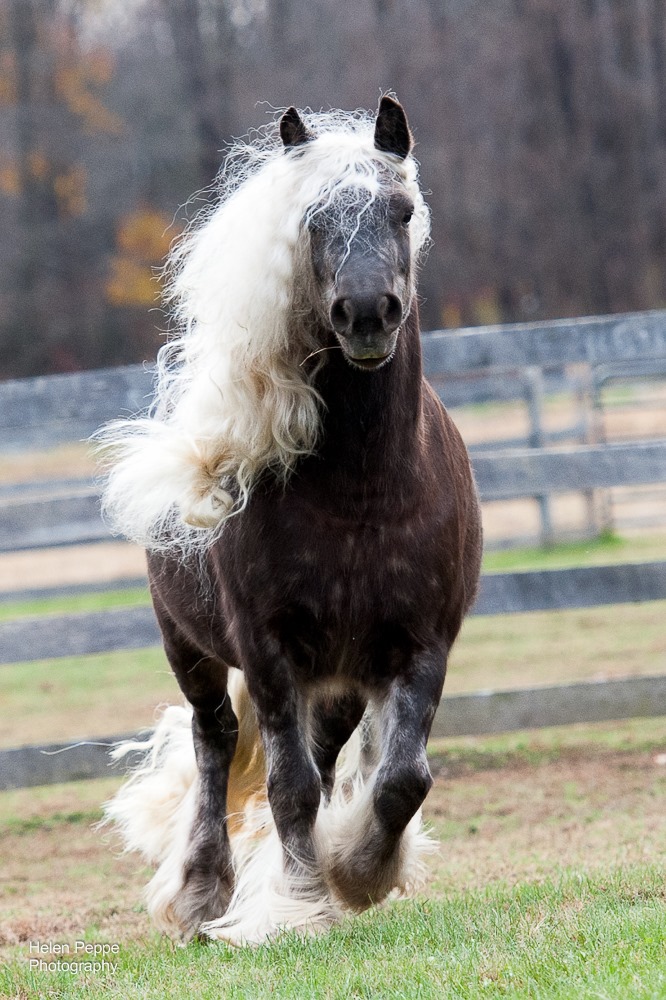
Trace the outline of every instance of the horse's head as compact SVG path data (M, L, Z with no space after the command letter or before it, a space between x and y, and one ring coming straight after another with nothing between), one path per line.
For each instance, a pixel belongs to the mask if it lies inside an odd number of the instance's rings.
M307 232L311 281L310 298L324 326L332 330L347 359L358 368L374 370L388 362L395 351L401 326L410 309L414 290L414 249L410 232L415 206L413 193L401 169L411 150L412 139L404 110L397 101L385 96L380 103L374 130L374 146L360 159L350 164L342 156L340 175L329 181L305 213L304 228ZM294 155L305 154L307 144L317 145L315 138L293 107L281 119L280 130L285 147ZM339 155L331 145L331 157Z

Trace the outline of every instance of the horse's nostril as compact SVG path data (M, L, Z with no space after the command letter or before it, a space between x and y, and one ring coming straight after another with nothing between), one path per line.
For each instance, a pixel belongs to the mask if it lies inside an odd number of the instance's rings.
M388 293L380 297L378 305L378 312L384 327L387 332L391 332L399 327L403 315L402 305L399 298L391 293Z
M330 318L334 330L339 333L343 333L351 327L353 319L353 311L350 300L346 298L339 298L334 301L330 311Z

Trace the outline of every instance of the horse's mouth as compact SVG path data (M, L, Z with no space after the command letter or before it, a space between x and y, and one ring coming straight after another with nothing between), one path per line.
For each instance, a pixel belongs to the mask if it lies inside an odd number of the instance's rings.
M348 354L346 356L353 366L366 370L375 370L383 366L393 355L393 350L385 355L377 357L355 358Z
M362 331L358 333L354 331L351 336L336 335L346 361L354 367L366 371L374 371L387 364L395 354L398 340L398 330L388 334L380 334L373 331L374 336L368 336L367 332Z

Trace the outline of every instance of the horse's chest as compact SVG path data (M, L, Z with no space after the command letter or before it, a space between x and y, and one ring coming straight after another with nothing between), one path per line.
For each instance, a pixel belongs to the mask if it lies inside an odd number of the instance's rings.
M370 683L388 673L393 675L412 651L415 630L420 632L440 598L432 591L442 589L434 547L423 547L410 525L358 523L345 525L306 519L300 522L284 523L260 544L250 543L243 574L243 592L256 610L250 627L273 636L297 669L305 675L320 679L346 672ZM261 607L257 607L256 595L261 594Z
M276 590L289 600L301 599L313 609L321 619L358 618L366 619L398 612L403 607L411 607L414 601L414 588L423 572L417 551L411 547L404 532L390 525L382 526L360 524L337 529L325 524L319 530L313 526L296 537L290 537L281 552L279 564L274 564Z

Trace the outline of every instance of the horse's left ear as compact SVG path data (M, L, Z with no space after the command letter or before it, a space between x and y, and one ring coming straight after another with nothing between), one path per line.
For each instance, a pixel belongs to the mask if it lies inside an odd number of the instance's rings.
M288 148L299 146L309 141L314 138L313 134L307 127L301 118L296 108L292 106L285 111L281 118L279 126L281 138L285 147Z
M399 102L389 96L383 96L380 102L376 122L374 137L374 143L376 148L382 151L395 154L404 160L412 149L413 140L404 110Z

